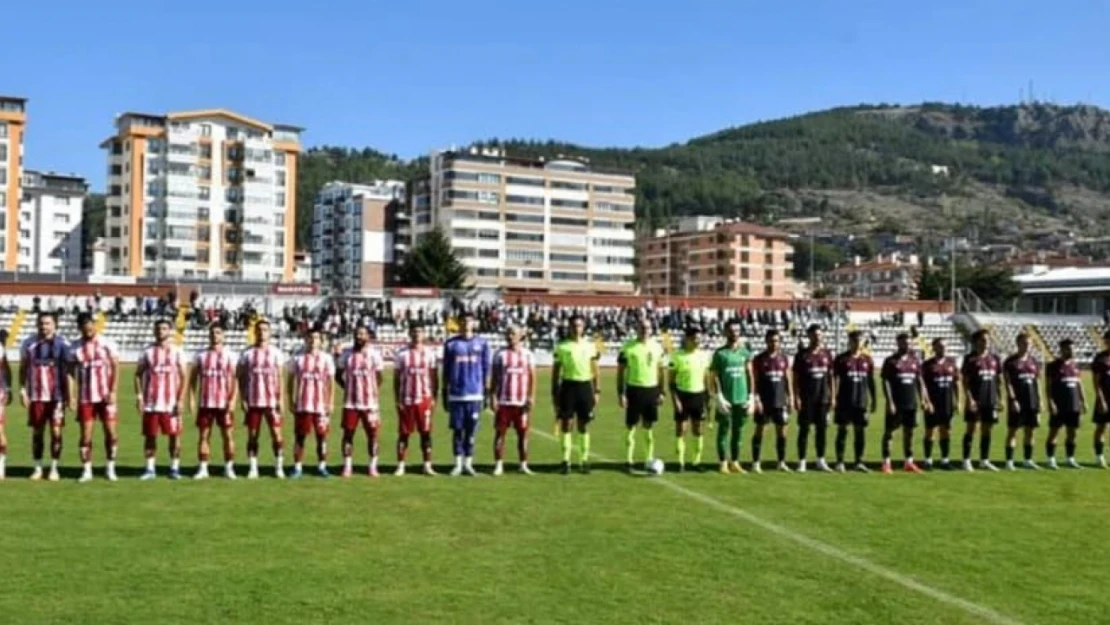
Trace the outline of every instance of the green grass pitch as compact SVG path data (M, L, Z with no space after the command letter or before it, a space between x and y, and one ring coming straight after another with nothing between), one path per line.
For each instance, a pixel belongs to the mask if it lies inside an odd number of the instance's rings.
M1108 619L1104 532L1110 513L1110 471L1083 471L906 475L779 475L668 474L662 478L633 477L597 461L593 475L484 476L476 479L419 476L289 481L139 481L128 476L113 485L102 479L103 451L98 431L95 450L96 482L76 484L77 434L72 416L67 424L63 483L33 483L23 478L31 459L23 409L12 405L8 417L10 479L0 484L0 623L316 623L375 622L504 624L537 623L728 623L858 624L1101 623ZM607 373L592 446L599 457L623 457L623 423ZM141 439L129 391L122 398L120 465L133 471L141 465ZM533 464L543 469L558 460L558 448L551 438L551 406L541 400L532 441ZM449 434L441 411L436 420L436 461L450 462ZM669 414L657 428L657 452L673 458L673 432ZM483 417L478 459L485 465L493 458L489 414ZM396 418L387 404L383 457L392 465ZM188 474L195 463L195 431L189 418L183 457ZM1080 459L1092 460L1089 420L1081 431ZM877 458L879 430L872 426L868 457ZM332 432L332 464L339 462L338 433ZM995 458L1003 454L1000 432L994 436ZM356 463L366 462L360 435ZM263 469L271 463L264 434ZM715 460L711 437L707 437L707 459ZM546 374L537 397L548 398ZM120 389L131 389L129 368ZM291 458L289 422L285 457ZM1036 458L1043 458L1042 428ZM506 451L515 469L515 447Z

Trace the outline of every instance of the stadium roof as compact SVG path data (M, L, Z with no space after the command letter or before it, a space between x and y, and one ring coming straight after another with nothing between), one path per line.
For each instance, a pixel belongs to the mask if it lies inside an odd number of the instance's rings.
M1025 293L1077 292L1086 291L1110 291L1110 267L1068 267L1031 274L1016 275L1013 280L1020 285Z

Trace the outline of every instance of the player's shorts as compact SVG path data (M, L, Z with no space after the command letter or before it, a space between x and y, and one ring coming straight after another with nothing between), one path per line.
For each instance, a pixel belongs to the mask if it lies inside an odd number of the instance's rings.
M473 423L476 428L479 421L483 407L483 401L448 401L448 406L449 426L451 430L465 430L468 423Z
M1081 416L1079 412L1059 412L1050 417L1050 428L1079 428L1081 421Z
M167 436L176 436L180 435L182 428L181 417L172 413L158 412L144 412L142 419L142 430L144 436L152 438L158 436L160 433Z
M704 420L705 416L707 401L707 395L705 392L695 393L690 393L682 391L676 391L677 398L681 404L681 410L676 410L674 416L675 422L695 421L699 422Z
M658 421L660 387L644 387L628 386L625 391L626 397L625 420L627 428L642 424L648 428Z
M785 407L779 408L765 409L755 414L754 419L756 424L762 426L769 422L779 426L783 426L789 423L789 410Z
M114 424L117 420L117 407L106 402L99 402L97 403L79 403L77 407L77 418L79 423L85 423L98 420L110 424Z
M593 417L594 401L593 383L589 381L565 381L561 383L557 399L558 419L567 420L574 418L583 423L591 421Z
M820 425L828 423L829 406L819 403L809 403L803 402L798 413L798 419L799 425Z
M835 411L834 418L834 422L837 426L846 427L867 427L869 424L869 411L865 408L844 407L838 406Z
M282 413L275 408L253 408L247 407L244 419L245 424L249 430L256 430L260 428L263 420L272 428L277 429L281 428L283 421Z
M48 424L52 424L58 426L63 426L65 422L64 405L59 401L32 401L28 407L28 425L33 428L38 429L44 427Z
M361 424L365 430L369 431L380 426L380 415L378 410L362 410L358 409L344 408L342 414L342 426L343 430L348 432L356 430Z
M222 429L228 429L232 428L234 424L232 409L210 408L198 408L197 415L195 423L198 428L205 429L211 428L214 425Z
M1110 424L1110 412L1106 412L1106 413L1095 410L1093 414L1093 422L1097 425L1101 425Z
M319 437L323 437L327 436L330 430L330 415L323 413L296 412L294 416L294 430L297 437L305 437L314 432Z
M530 421L530 415L525 406L511 406L499 405L498 409L495 416L495 426L497 430L502 431L513 428L519 432L523 432L528 430Z
M1007 426L1010 428L1034 428L1039 427L1040 423L1039 415L1037 410L1020 410L1016 411L1010 410L1007 416Z
M732 405L730 411L724 411L719 409L715 410L715 420L720 426L725 427L731 424L742 426L746 424L749 416L749 413L742 403L738 405Z
M885 419L885 428L887 431L901 428L912 429L917 426L917 413L916 409L909 410L901 409L893 412L887 412Z
M977 411L973 411L969 409L965 411L965 422L970 423L976 423L993 424L998 423L999 420L996 406L991 405L979 405Z
M924 418L926 428L950 428L954 415L950 408L945 410L935 410L931 413L925 413Z
M399 431L402 436L408 436L414 433L427 434L432 431L432 400L428 398L417 404L399 406L398 410L399 416Z

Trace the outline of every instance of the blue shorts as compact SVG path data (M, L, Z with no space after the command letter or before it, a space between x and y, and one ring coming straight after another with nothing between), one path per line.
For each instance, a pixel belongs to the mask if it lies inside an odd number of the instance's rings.
M448 401L449 423L449 427L453 430L462 430L468 427L476 427L479 420L483 405L483 401Z

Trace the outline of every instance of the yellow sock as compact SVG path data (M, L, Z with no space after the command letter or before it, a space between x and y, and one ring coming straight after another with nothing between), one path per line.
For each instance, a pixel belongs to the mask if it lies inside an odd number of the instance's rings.
M701 464L702 460L704 445L704 435L699 435L694 438L694 464Z
M579 459L583 464L589 460L590 444L590 434L587 432L579 435Z
M563 462L570 462L572 446L572 434L569 432L563 432L562 435L561 447L562 451L562 458Z
M676 440L676 450L678 461L680 465L685 463L686 443L684 437L678 437Z
M635 428L629 428L626 432L625 442L626 454L626 461L628 464L632 464L634 460L635 440Z
M649 429L646 429L644 434L645 442L646 460L652 460L655 456L655 443L653 430Z

